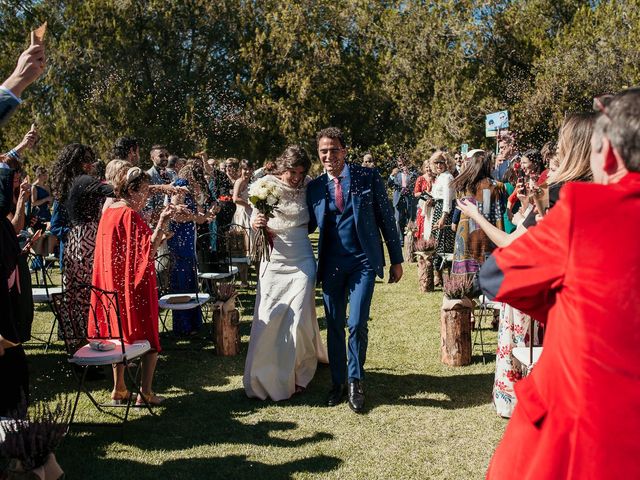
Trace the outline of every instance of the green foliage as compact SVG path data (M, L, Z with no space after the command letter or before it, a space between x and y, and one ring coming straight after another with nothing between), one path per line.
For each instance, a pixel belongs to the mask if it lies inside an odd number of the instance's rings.
M131 134L142 139L143 159L150 144L165 143L172 152L187 156L206 147L211 156L243 156L258 164L279 154L287 144L298 143L315 152L315 131L331 124L347 133L353 157L359 161L365 150L374 152L384 173L392 167L392 158L403 152L418 164L437 147L457 148L462 142L474 147L491 147L493 140L484 138L484 114L507 108L522 142L538 145L555 135L565 112L589 108L593 94L615 91L638 82L639 0L592 1L586 0L454 0L424 1L304 0L299 2L226 0L7 0L0 3L0 45L5 54L0 61L0 71L6 75L12 70L18 52L28 45L28 31L47 19L48 72L24 94L25 102L14 119L0 134L3 149L15 145L35 119L43 136L31 162L51 163L62 146L74 140L91 144L104 159L116 137Z

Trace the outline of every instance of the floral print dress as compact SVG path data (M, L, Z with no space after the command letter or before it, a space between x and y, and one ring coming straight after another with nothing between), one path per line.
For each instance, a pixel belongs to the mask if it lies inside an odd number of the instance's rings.
M493 392L493 401L498 415L505 418L510 418L517 402L514 390L515 383L523 377L523 366L511 354L514 347L528 347L530 343L530 323L534 321L534 346L538 345L538 323L529 316L507 304L502 304L498 330L498 342L496 356L496 368Z

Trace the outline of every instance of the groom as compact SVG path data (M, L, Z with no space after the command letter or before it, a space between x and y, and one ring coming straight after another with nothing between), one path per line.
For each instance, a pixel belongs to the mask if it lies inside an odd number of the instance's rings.
M327 401L328 407L341 403L348 390L349 407L360 414L364 408L364 392L362 384L368 339L367 324L376 276L383 277L384 260L381 231L387 245L391 263L389 278L390 283L398 282L402 275L402 252L393 214L383 181L376 170L345 163L346 147L342 131L332 127L320 131L317 135L318 153L325 170L324 174L310 182L307 188L307 203L310 215L309 232L319 228L317 279L322 283L324 305L328 328L328 352L333 385ZM345 325L349 328L348 355L345 349ZM349 318L345 315L349 299Z

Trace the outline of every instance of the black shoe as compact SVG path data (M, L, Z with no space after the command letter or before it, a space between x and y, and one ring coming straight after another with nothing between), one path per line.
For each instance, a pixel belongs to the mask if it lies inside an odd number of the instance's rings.
M337 405L343 402L346 393L346 389L344 384L333 384L331 391L329 393L327 400L327 406L332 407Z
M364 410L365 399L364 392L362 384L360 380L354 380L349 383L348 388L348 400L349 406L354 412L358 413L362 413Z

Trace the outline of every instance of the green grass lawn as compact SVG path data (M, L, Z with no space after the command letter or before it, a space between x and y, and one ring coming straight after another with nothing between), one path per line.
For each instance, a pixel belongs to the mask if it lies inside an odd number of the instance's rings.
M242 296L242 354L236 357L217 357L210 341L203 337L178 344L170 338L163 338L164 351L159 360L155 390L169 398L154 418L145 411L134 410L122 437L119 427L74 427L56 454L69 479L176 479L243 478L348 479L482 479L490 458L507 423L495 415L491 402L494 360L484 365L478 355L470 367L446 367L439 361L439 310L442 293L419 294L415 264L405 264L405 276L397 286L378 282L372 306L366 380L367 414L356 415L345 404L332 408L323 406L330 384L329 368L321 366L306 393L280 403L247 399L241 384L253 306L253 296L247 293ZM72 392L75 384L67 365L61 342L47 352L35 344L27 347L31 373L31 401L51 401L57 394ZM93 423L106 420L83 396L77 419ZM38 308L33 332L48 330L53 315L47 310ZM107 400L112 385L110 380L89 383L100 399ZM318 296L318 314L323 335L326 331L321 302Z

